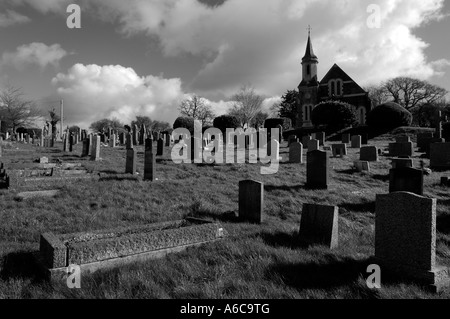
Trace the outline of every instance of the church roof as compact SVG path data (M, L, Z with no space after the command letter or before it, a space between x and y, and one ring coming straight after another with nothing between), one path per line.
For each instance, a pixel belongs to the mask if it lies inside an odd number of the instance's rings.
M363 89L346 73L336 64L335 63L332 67L320 82L320 84L327 84L330 80L337 79L341 79L345 82L346 81L351 81L351 92L352 94L363 93L368 93Z
M313 61L317 62L318 64L318 58L314 53L314 52L310 35L308 35L308 40L306 48L305 55L302 59L302 62Z

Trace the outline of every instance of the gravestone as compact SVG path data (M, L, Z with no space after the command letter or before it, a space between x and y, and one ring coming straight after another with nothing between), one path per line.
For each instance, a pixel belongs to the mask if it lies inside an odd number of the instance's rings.
M389 191L390 193L399 192L408 192L423 196L423 172L422 170L406 167L401 168L390 169L390 176Z
M171 141L171 137L167 132L165 136L166 137L165 141L165 145L166 147L170 147Z
M49 159L46 157L41 157L39 161L40 164L47 164L49 163Z
M308 148L308 145L309 141L313 140L312 139L312 137L310 136L303 136L302 139L302 146L303 144L304 148Z
M116 136L115 134L111 134L111 136L109 140L109 147L114 148L116 147Z
M308 188L317 189L328 189L329 167L329 159L326 151L315 150L317 151L307 152L307 182L306 184Z
M376 162L378 161L378 152L377 147L373 146L365 146L360 148L360 159L361 161Z
M89 146L90 148L89 140L90 139L86 138L83 140L82 153L81 157L85 157L89 156Z
M409 136L398 136L400 137L396 137L396 143L410 143L411 141Z
M134 175L136 173L137 163L137 150L132 148L126 150L126 164L125 173Z
M153 140L149 138L148 137L145 141L144 165L144 180L148 180L153 181L155 180L156 157L154 156L153 149Z
M349 134L342 134L342 144L349 144L351 140L349 139L351 139L351 135Z
M326 139L325 132L318 132L316 133L315 134L315 139L319 141L319 145L322 146L324 146L325 142L325 137Z
M190 148L190 158L193 164L195 161L196 160L202 162L203 155L202 150L202 142L200 138L197 138L193 136L190 138L190 142L191 144L189 148Z
M412 142L408 142L406 143L390 143L389 146L389 155L393 157L398 157L407 156L412 157L413 155L413 144Z
M133 145L138 145L138 126L136 125L134 125L133 134Z
M347 144L333 144L332 147L332 151L333 157L340 157L347 156Z
M251 180L245 180L239 182L239 219L253 223L259 224L264 221L264 216L263 212L264 208L264 184L262 183Z
M127 133L126 136L126 149L128 150L133 149L133 137L132 133Z
M440 170L450 170L450 143L434 143L430 145L430 167L431 169Z
M369 137L370 136L366 133L362 133L364 134L361 134L362 140L362 145L368 145Z
M361 136L359 135L355 135L357 136L352 136L351 147L354 148L361 148L362 144Z
M355 161L354 164L355 169L359 172L363 172L364 171L370 172L370 165L368 161Z
M318 140L314 139L309 141L308 142L308 152L315 151L320 149L320 142Z
M412 168L414 167L413 159L409 158L393 158L391 164L393 169L394 168L403 168L407 167Z
M94 139L93 134L89 134L89 141L88 156L91 156L92 155L92 151L93 139Z
M99 161L100 159L100 149L101 143L100 136L97 135L93 137L93 141L91 151L91 155L90 159L93 161Z
M72 134L70 134L69 139L69 152L73 152L74 140L74 135Z
M288 138L288 146L289 146L293 143L297 142L297 136L295 135L290 135Z
M272 139L271 142L271 146L270 155L272 160L275 161L279 162L281 160L279 155L280 149L280 143L276 139Z
M139 143L140 145L144 145L145 142L147 137L147 134L145 125L142 125L141 128L139 138Z
M418 147L420 151L426 152L426 148L428 143L432 138L433 140L433 133L420 133L418 134L417 135L417 147Z
M303 146L302 144L297 142L294 142L290 144L289 149L289 159L290 163L297 163L302 164L303 162Z
M303 208L301 216L299 235L299 242L303 245L322 245L326 246L330 249L338 248L338 219L339 211L338 207L312 204L303 204Z
M164 141L161 137L159 140L158 138L157 145L157 156L163 156L164 154Z
M436 199L432 199L406 192L399 192L386 195L376 195L375 227L375 254L376 262L381 268L415 280L420 284L426 285L436 292L449 285L448 268L436 265Z

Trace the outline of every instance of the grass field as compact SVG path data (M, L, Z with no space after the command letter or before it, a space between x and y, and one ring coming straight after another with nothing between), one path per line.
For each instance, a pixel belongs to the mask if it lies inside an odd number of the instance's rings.
M58 158L66 162L80 162L87 168L101 173L100 181L62 185L61 192L54 198L38 198L24 201L16 200L16 191L0 191L0 298L269 298L450 298L450 290L433 295L412 283L382 275L382 290L370 290L365 284L366 270L374 253L374 225L375 195L388 193L388 171L391 161L385 156L377 163L371 163L371 173L356 173L350 169L354 160L359 159L359 151L350 148L348 159L331 159L329 191L306 190L306 165L282 163L276 175L260 175L260 164L207 166L191 164L177 165L171 162L168 147L164 157L157 160L157 182L142 181L143 169L143 148L139 147L138 177L123 174L125 169L125 148L101 148L102 162L93 162L78 156L81 152L81 145L76 146L73 154L63 153L61 143L52 149L36 149L29 145L13 144L20 149L29 149L33 152L5 150L1 159L6 168L25 166L41 156L48 156L51 161ZM65 284L42 282L33 265L31 253L39 249L39 235L44 232L67 233L141 224L179 219L190 216L219 221L230 234L227 239L152 261L82 276L82 288L70 290ZM331 251L319 246L304 249L296 241L303 202L340 206L339 235L339 248ZM439 185L440 177L445 173L433 173L425 178L425 196L437 198L437 261L450 267L450 190ZM245 179L253 179L264 183L266 221L261 225L238 223L232 218L238 209L238 182ZM370 142L378 147L388 148L389 135ZM285 161L288 157L287 143L282 143L281 155ZM414 164L419 168L419 160Z

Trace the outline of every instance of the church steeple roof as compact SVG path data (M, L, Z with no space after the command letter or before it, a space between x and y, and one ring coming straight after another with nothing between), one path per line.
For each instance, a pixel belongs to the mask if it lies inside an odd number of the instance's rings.
M302 59L302 62L317 62L318 64L318 58L314 53L314 52L311 39L311 29L309 26L308 31L308 39L306 48L305 55Z

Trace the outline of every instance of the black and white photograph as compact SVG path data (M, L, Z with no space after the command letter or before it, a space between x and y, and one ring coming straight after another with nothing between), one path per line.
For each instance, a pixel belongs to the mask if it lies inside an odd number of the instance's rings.
M298 314L308 300L450 300L450 0L0 0L0 299L82 300L147 300L167 318L232 318L236 317L279 318L288 310Z

